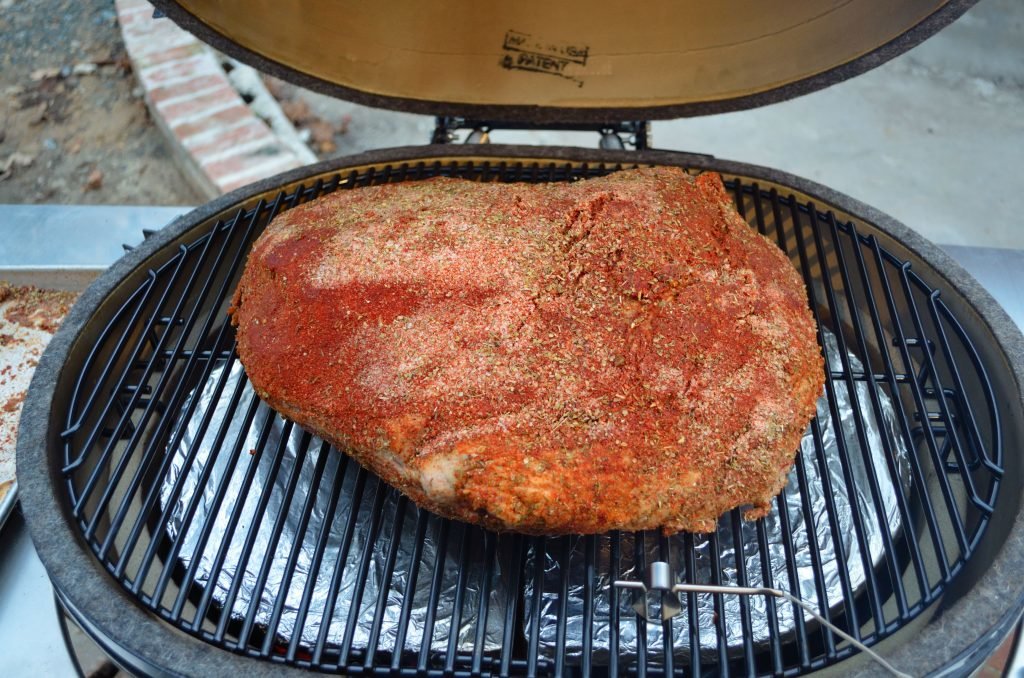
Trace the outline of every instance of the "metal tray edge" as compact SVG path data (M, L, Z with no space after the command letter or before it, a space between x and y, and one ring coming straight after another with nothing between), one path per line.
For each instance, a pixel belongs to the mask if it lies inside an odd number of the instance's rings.
M77 265L75 266L0 266L0 280L4 280L16 285L32 285L45 288L79 292L84 291L87 286L106 270L107 266L95 266Z
M18 484L16 478L12 485L2 499L0 499L0 528L1 530L9 517L18 501Z

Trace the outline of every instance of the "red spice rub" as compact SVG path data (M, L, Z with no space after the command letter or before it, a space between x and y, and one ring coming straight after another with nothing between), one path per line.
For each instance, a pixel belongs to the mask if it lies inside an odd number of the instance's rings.
M614 529L708 530L730 508L752 504L748 517L761 515L782 487L825 377L803 283L781 250L751 229L735 211L716 173L693 178L675 168L632 170L573 184L481 184L445 178L339 192L281 214L254 244L231 310L241 360L258 394L280 412L337 445L431 511L491 528L537 534L596 533Z

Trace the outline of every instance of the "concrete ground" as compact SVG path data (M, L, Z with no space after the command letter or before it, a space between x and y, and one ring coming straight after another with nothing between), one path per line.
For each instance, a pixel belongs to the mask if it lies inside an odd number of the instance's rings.
M804 97L757 109L707 117L654 122L653 146L665 149L694 151L781 169L829 185L891 215L939 243L1024 248L1024 4L1018 0L982 0L963 17L915 49L866 74ZM433 123L431 118L371 109L305 92L309 106L325 119L338 120L350 115L349 132L341 138L336 155L375 148L428 142ZM596 146L597 136L549 132L499 132L492 135L494 142Z
M909 52L864 75L807 96L760 109L705 118L665 122L654 125L654 144L676 149L687 148L782 169L818 181L882 210L940 243L1024 248L1024 29L1024 4L1018 0L983 0L958 21Z

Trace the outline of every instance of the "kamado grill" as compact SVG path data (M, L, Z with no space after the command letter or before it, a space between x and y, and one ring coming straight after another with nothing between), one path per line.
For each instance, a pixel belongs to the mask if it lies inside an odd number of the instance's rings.
M684 9L668 2L647 3L640 22L616 21L611 4L406 3L389 13L355 2L156 1L166 15L229 53L303 85L370 104L440 115L434 145L373 152L303 168L219 198L171 224L120 260L82 296L39 364L22 419L18 471L26 520L63 606L118 663L134 673L228 675L312 671L411 676L530 675L795 675L822 669L880 672L836 627L910 674L968 673L995 649L1024 610L1024 528L1021 524L1024 340L988 294L938 249L885 215L820 185L776 171L699 155L648 150L646 120L729 110L784 99L855 75L907 49L966 10L970 2L775 3L756 12L722 3ZM226 310L251 242L275 215L326 193L447 175L488 182L569 181L645 164L721 172L742 216L787 253L806 282L830 376L786 489L767 518L746 524L734 510L708 535L643 533L543 538L491 533L422 512L349 459L273 413L254 396L238 363ZM603 132L602 149L445 144L459 127L473 128L478 141L492 127L590 129ZM672 584L781 589L800 599L817 617L789 600L715 590L668 594ZM637 151L623 150L623 134L633 134Z

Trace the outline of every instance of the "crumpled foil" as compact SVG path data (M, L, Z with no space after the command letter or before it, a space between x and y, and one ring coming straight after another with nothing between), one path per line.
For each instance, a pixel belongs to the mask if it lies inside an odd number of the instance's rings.
M901 525L894 484L909 488L910 474L907 449L899 432L893 401L870 380L855 381L856 408L845 379L832 379L839 420L834 421L826 395L818 399L816 419L820 437L820 451L811 426L802 438L798 461L806 475L807 496L802 498L795 465L784 493L792 545L788 551L777 501L769 515L757 522L741 521L742 554L738 556L731 514L722 517L716 530L719 583L740 586L738 566L742 564L748 587L768 586L783 589L822 609L833 609L845 599L841 572L845 572L854 596L865 585L864 549L873 568L880 562L884 549L881 530L884 521L895 540ZM686 536L679 534L667 538L651 533L640 535L622 533L619 549L619 567L611 562L611 537L598 537L593 590L592 658L597 664L608 657L612 579L643 581L647 563L669 560L678 583L712 583L714 559L710 534L693 535L696 567L687 572ZM766 643L772 635L766 596L721 596L722 619L716 612L714 595L696 595L700 657L709 658L718 654L717 620L721 622L729 655L743 653L744 634L740 605L748 605L754 646ZM528 549L523 598L527 636L533 631L535 587L540 586L539 647L542 656L555 657L561 602L562 571L559 546L545 548L543 575L538 575L536 549ZM585 539L571 536L566 609L565 652L571 661L582 653L586 579ZM646 642L641 644L650 663L661 663L664 653L663 624L641 621L632 607L633 592L619 589L619 661L636 658L638 630L642 624ZM672 619L672 657L685 663L690 659L689 597L681 594L682 613ZM773 600L776 631L782 639L795 631L794 606ZM844 372L836 337L823 327L826 357L833 373ZM820 600L809 540L816 539L820 553L820 577L827 601ZM837 435L845 445L854 487L846 485ZM856 535L851 505L854 500L863 519L864 550ZM882 516L871 498L869 464L877 477ZM898 478L891 477L882 436L889 441ZM791 554L795 562L798 592L794 590L786 565ZM863 373L862 361L847 353L852 373ZM869 389L876 390L882 422L875 415ZM863 449L857 435L858 421L864 429L867 449ZM763 522L766 552L759 548L759 521ZM762 562L766 555L770 581L765 581ZM822 473L831 481L832 494L828 495ZM812 629L817 623L805 616ZM834 532L830 519L839 527Z
M256 605L255 624L265 630L282 595L285 599L274 637L286 644L299 632L304 649L315 648L324 621L332 580L342 552L342 541L352 510L359 467L313 437L303 446L305 433L295 425L285 438L286 422L257 400L240 364L234 362L218 397L217 386L226 365L215 366L205 384L190 395L200 398L192 415L186 419L187 401L178 425L186 427L180 444L167 452L173 456L161 488L161 508L171 507L166 527L169 538L178 538L185 526L178 559L186 569L194 566L193 582L205 590L213 578L212 600L223 609L236 576L242 578L230 614L239 621ZM381 586L387 586L387 597L376 650L393 651L399 630L399 618L414 557L419 510L371 474L358 503L352 536L328 625L326 647L342 645L353 601L360 600L350 648L367 648ZM424 644L429 596L438 556L444 559L439 602L434 608L435 623L429 640L431 651L447 650L458 578L460 533L452 528L444 551L438 548L439 517L429 516L420 558L408 628L402 647L407 651L418 651ZM469 527L479 534L465 545L467 576L463 595L457 647L470 652L474 647L483 573L492 571L485 637L485 652L500 648L507 593L498 556L487 562L484 548L473 548L483 531ZM299 612L316 554L316 543L326 518L332 521L305 618L299 621ZM383 582L401 505L402 519L392 578ZM367 546L371 551L365 584L357 590L359 569ZM230 543L215 579L212 572L218 549L226 541ZM283 526L277 545L272 549L273 524L283 515ZM254 529L257 534L249 557L242 562L245 541ZM319 486L314 483L319 455L327 453ZM373 531L374 503L382 500L379 528ZM293 568L287 566L295 540L302 540ZM261 518L256 515L260 498L266 490L270 496ZM235 528L230 530L230 517L240 501L243 507ZM341 483L335 511L327 515L336 483ZM246 428L245 413L253 405L258 406L252 424ZM268 563L265 585L256 592L263 563ZM226 482L228 487L219 506L214 501L219 487ZM313 502L307 525L302 529L307 497ZM230 402L240 380L244 380L236 407ZM248 489L244 480L251 464L257 465ZM211 407L214 411L205 432L200 424ZM231 450L240 445L237 463L231 464ZM185 521L194 498L196 506L192 521ZM186 474L176 495L172 491L181 474ZM221 426L227 426L221 443L216 445ZM268 436L264 446L258 445L262 434ZM281 591L290 570L288 588Z

